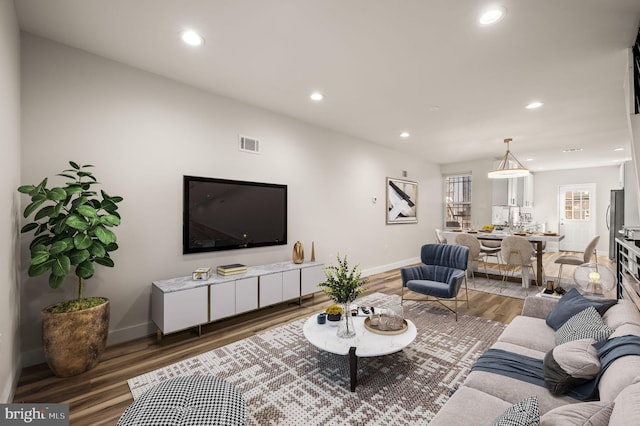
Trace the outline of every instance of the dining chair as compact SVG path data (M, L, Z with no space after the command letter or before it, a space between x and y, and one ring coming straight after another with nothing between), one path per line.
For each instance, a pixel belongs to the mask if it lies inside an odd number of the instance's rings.
M535 278L535 268L533 263L536 258L531 244L526 238L519 236L507 236L502 240L501 247L501 254L503 265L505 269L505 273L502 280L503 284L501 291L506 285L506 280L508 276L507 270L513 275L519 267L521 270L522 284L525 289L525 292L528 296L528 289L529 285L528 272L530 268ZM536 278L536 283L540 284L540 280Z
M462 234L457 235L454 242L458 245L465 246L469 249L469 260L468 269L470 269L473 282L474 288L476 287L475 279L474 266L474 262L477 262L479 267L479 262L482 261L483 263L485 273L487 280L489 278L486 266L486 254L482 252L481 245L479 241L475 236L468 234L460 233Z
M597 264L597 257L596 248L600 238L598 234L588 243L582 256L566 255L558 257L553 263L560 265L556 286L561 286L562 270L564 265L574 265L576 266L591 262L592 255L595 259L595 263Z
M438 228L436 228L435 231L436 238L436 242L442 244L447 244L447 240L442 233L442 230Z
M501 240L483 240L479 239L481 250L481 252L485 254L486 258L491 257L495 257L498 268L499 274L502 275L500 254L501 252Z

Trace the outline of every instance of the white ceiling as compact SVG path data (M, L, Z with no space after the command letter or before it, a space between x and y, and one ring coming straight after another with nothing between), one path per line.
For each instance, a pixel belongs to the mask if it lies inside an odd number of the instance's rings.
M532 171L608 165L630 158L630 142L624 102L626 49L634 43L640 23L640 0L337 0L15 0L20 26L25 31L147 70L191 85L352 136L405 151L437 163L446 163L503 156L503 138L512 137L511 151ZM478 14L495 3L507 8L506 18L492 27L482 27L477 22ZM198 31L207 39L205 45L196 49L183 44L178 34L189 27ZM316 89L326 94L321 104L309 101L309 94ZM523 108L532 100L544 101L544 107L535 111ZM580 153L568 154L562 150L582 147ZM409 139L400 139L400 131L410 131Z

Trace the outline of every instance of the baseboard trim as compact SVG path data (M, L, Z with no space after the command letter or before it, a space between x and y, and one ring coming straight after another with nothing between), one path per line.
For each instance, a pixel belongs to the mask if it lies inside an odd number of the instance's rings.
M414 258L410 258L387 264L365 269L362 270L362 276L366 277L380 273L395 269L421 262L419 257Z

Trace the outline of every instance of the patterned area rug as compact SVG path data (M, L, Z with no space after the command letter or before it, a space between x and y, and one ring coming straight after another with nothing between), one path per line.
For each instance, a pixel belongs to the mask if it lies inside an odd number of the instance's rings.
M404 315L415 323L418 333L416 340L401 352L375 358L360 358L358 364L358 386L353 394L349 389L349 369L348 358L318 350L304 339L302 328L305 318L134 378L127 381L134 399L156 384L173 377L185 375L215 375L230 381L242 393L246 402L249 425L297 425L358 424L377 425L424 424L429 421L448 399L451 392L459 386L467 375L473 362L493 343L505 328L504 324L461 314L456 322L452 313L436 305L417 302L405 302ZM386 306L394 302L399 304L399 297L375 293L355 301L364 306Z

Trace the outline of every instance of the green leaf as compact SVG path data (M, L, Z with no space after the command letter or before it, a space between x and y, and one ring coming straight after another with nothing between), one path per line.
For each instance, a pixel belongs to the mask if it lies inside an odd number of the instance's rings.
M18 188L18 191L21 193L27 194L31 195L34 191L36 187L33 185L23 185Z
M71 215L65 220L65 224L70 227L77 230L81 231L85 231L89 229L89 225L84 219L77 215Z
M33 277L41 275L48 271L50 269L53 262L51 259L50 261L42 263L43 264L34 265L30 265L28 269L28 276Z
M50 236L48 235L42 235L33 239L29 247L32 252L34 248L39 245L48 245L50 240Z
M76 162L70 161L69 162L69 163L73 169L78 170L80 169L80 167Z
M41 199L34 201L31 203L25 208L23 216L26 218L29 216L37 209L46 201L46 197L45 199Z
M49 228L48 225L48 223L44 222L46 223L41 223L38 227L38 228L34 234L35 235L37 236L43 233L43 232L47 232Z
M69 256L71 263L72 264L77 265L89 259L91 255L89 251L85 249L81 250L75 250L70 253Z
M65 188L65 193L66 191L67 195L73 195L82 192L82 188L80 186L70 185L69 186Z
M76 249L81 250L89 248L92 244L92 239L89 235L82 233L80 233L75 236L73 240L73 243Z
M20 232L23 233L29 232L30 231L38 227L38 223L32 222L22 227Z
M43 191L46 187L47 181L48 183L48 178L44 178L41 182L35 189L35 193L39 193Z
M87 260L77 265L75 272L77 276L84 279L88 279L92 277L94 273L94 267L92 262L88 260Z
M50 200L56 201L65 200L67 196L67 194L66 190L62 188L56 187L47 192L47 198Z
M95 167L94 165L90 164L86 164L81 167L83 168L90 168Z
M63 283L66 276L60 276L53 274L52 273L49 277L49 284L51 288L57 288Z
M107 252L104 245L98 241L94 241L93 243L88 249L89 252L93 257L100 258L105 256Z
M62 240L59 240L52 244L50 250L50 254L55 256L66 251L70 248L66 241Z
M117 250L119 247L117 243L113 242L114 243L107 244L105 247L106 251L109 252Z
M101 203L101 207L106 211L111 214L115 213L118 207L115 203L108 199L106 200L105 200Z
M42 245L38 245L31 249L31 256L30 265L38 265L43 263L49 260L50 256L49 251L46 246Z
M104 244L107 245L116 241L116 234L111 231L101 226L97 226L95 230L95 234L98 239Z
M65 276L70 272L71 263L69 257L65 255L61 255L57 257L52 265L52 274L59 276Z
M63 173L59 173L61 174L57 174L57 176L65 177L70 179L74 180L77 178L74 176L69 174Z
M34 217L34 220L38 221L39 220L46 217L52 216L52 215L54 211L54 206L46 206L38 211Z
M77 207L84 204L88 202L88 198L84 195L80 197L75 199L72 203L72 207L73 209L77 209Z
M100 217L100 221L103 225L108 226L116 226L120 225L121 221L120 218L114 215L105 215Z
M88 205L84 205L78 206L77 210L81 215L86 217L89 218L94 218L98 217L97 211L92 206Z
M61 234L67 230L66 220L61 220L54 225L53 231L56 235L60 235Z
M114 265L114 263L112 259L108 257L103 257L101 258L95 258L94 261L95 262L103 266L109 267L113 267Z
M64 202L60 201L62 202L57 203L51 215L50 216L54 218L58 217L64 206Z

